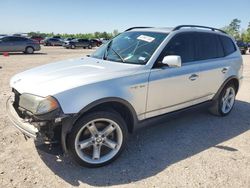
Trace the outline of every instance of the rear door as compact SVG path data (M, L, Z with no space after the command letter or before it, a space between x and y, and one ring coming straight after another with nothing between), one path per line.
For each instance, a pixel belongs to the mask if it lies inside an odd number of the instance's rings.
M78 39L78 42L76 42L76 46L79 47L84 47L84 43L83 39Z
M83 43L84 47L88 47L90 43L88 39L83 39Z
M211 33L210 33L201 32L197 33L196 43L196 47L197 51L196 58L198 65L199 79L203 86L199 88L199 92L204 93L201 95L212 97L218 90L225 80L228 71L230 67L230 60L226 58L224 52L222 43L220 39L220 35Z
M60 40L62 39L55 39L56 45L60 46L61 45L64 43Z
M25 51L25 49L27 45L28 39L21 37L14 37L12 38L13 46L13 50L18 51L18 52Z

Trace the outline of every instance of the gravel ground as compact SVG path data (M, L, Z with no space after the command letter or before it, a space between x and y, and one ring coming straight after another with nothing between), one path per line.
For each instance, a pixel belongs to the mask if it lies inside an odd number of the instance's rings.
M0 187L70 187L78 186L82 187L95 186L144 187L242 187L250 188L250 182L250 78L250 54L243 56L244 62L244 81L237 96L237 101L231 114L223 118L213 116L207 113L206 109L200 108L180 113L171 117L165 117L149 122L150 126L140 129L129 138L128 146L121 156L113 163L105 167L94 169L82 168L73 163L67 156L63 156L58 146L51 148L44 145L35 144L31 139L25 141L21 133L12 126L7 117L5 109L5 102L10 93L8 83L11 76L26 69L51 62L68 58L78 57L89 54L91 50L67 50L60 47L43 47L40 53L32 55L26 55L19 53L12 54L8 57L0 56L0 102Z

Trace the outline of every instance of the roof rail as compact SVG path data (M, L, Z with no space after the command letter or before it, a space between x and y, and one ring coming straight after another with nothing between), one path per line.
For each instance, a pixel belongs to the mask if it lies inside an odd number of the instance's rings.
M153 28L151 27L132 27L127 29L123 32L129 31L135 29L140 29L149 28Z
M206 26L194 25L178 25L180 26L176 26L173 30L174 31L181 29L181 28L190 27L200 28L209 29L213 31L217 31L227 34L226 32L220 29L215 28Z

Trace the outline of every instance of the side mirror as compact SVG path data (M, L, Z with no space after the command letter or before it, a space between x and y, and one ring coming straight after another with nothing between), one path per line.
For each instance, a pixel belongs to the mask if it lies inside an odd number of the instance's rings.
M162 64L167 65L170 67L181 67L182 62L181 61L181 57L176 55L167 55L169 56L165 56L162 61Z

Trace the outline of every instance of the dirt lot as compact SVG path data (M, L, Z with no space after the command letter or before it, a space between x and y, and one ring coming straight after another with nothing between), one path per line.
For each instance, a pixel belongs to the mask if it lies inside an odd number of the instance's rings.
M230 115L223 118L212 116L204 109L196 109L182 113L170 118L168 117L164 118L160 121L151 122L152 126L147 126L146 128L138 130L134 135L129 138L128 146L122 155L115 162L108 166L96 169L92 169L82 168L76 165L66 156L62 156L58 147L56 147L51 150L46 146L42 145L35 145L32 140L25 141L22 135L12 126L7 117L5 110L5 102L10 93L10 89L8 83L11 76L26 69L40 65L67 58L79 57L85 54L89 54L91 50L67 50L60 47L48 47L42 48L42 52L32 55L16 54L12 54L8 57L0 57L0 102L0 187L63 187L78 186L82 187L93 186L148 187L250 187L250 73L250 55L243 56L245 68L244 71L244 82L237 96L237 101L234 109Z

